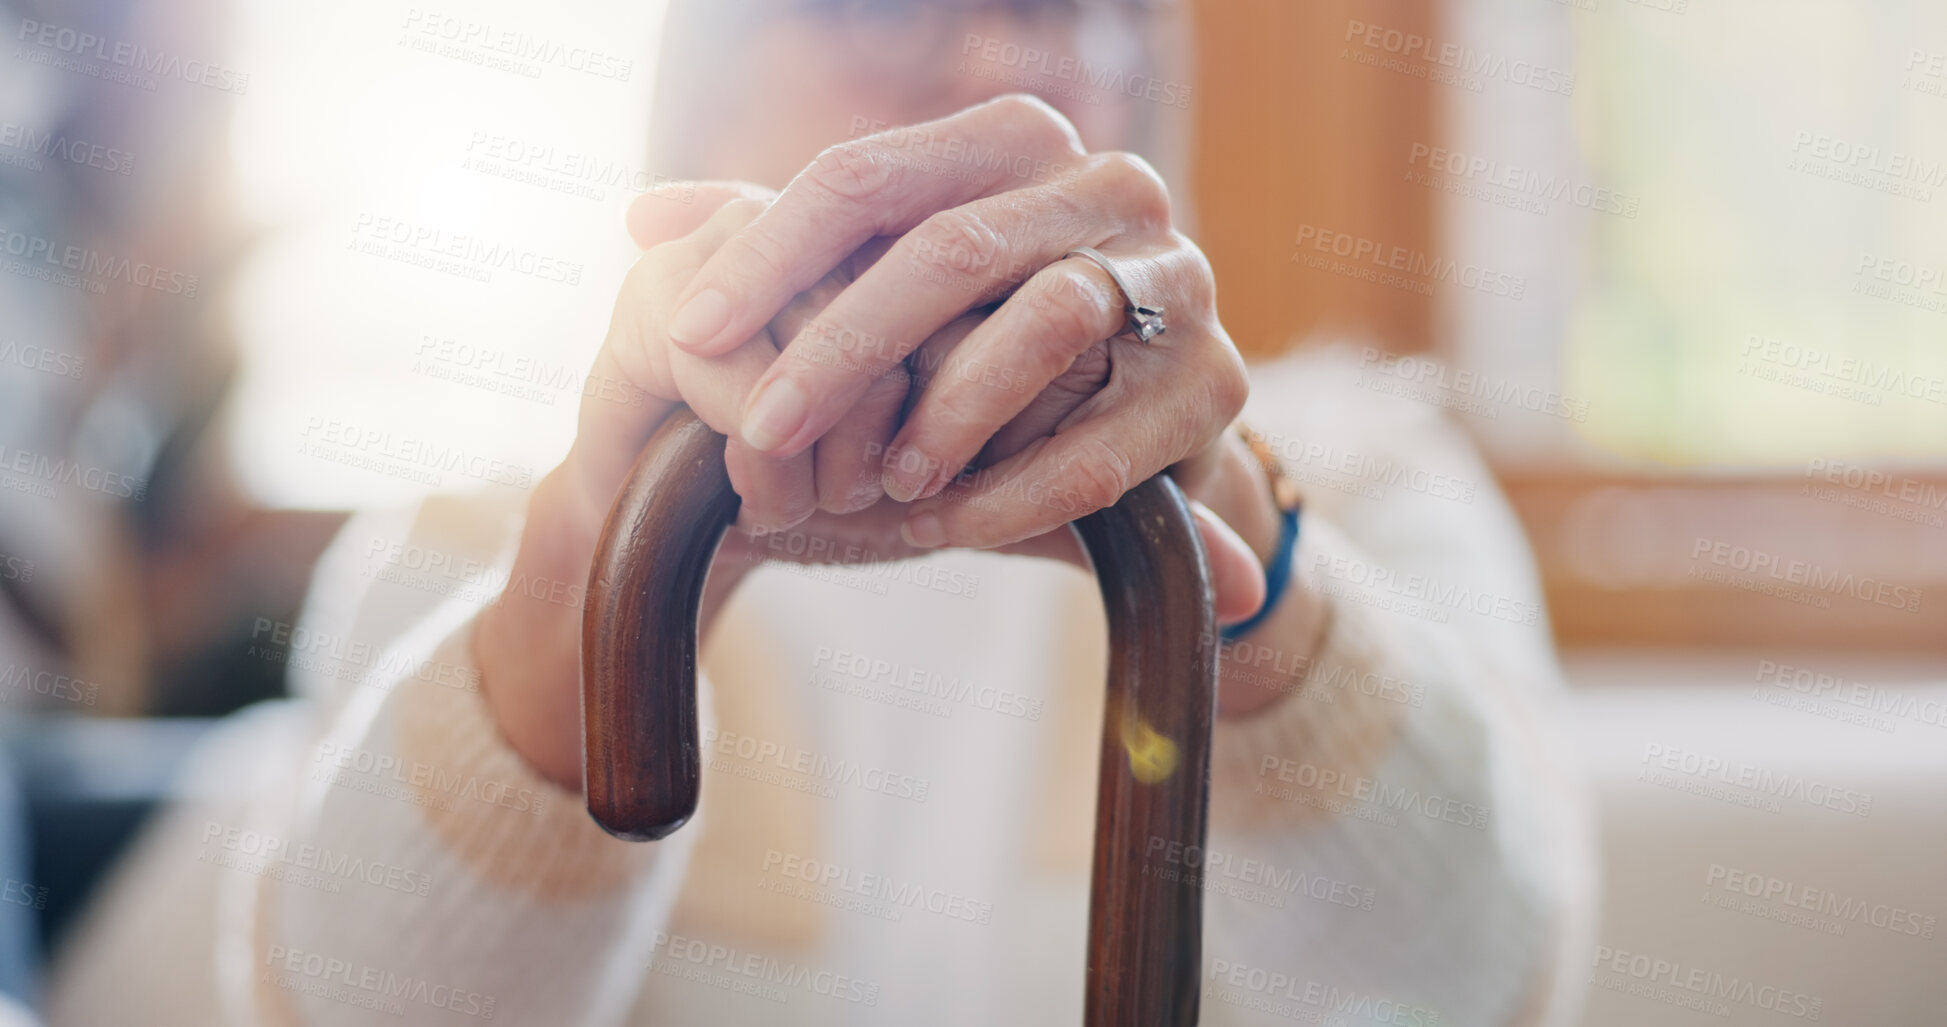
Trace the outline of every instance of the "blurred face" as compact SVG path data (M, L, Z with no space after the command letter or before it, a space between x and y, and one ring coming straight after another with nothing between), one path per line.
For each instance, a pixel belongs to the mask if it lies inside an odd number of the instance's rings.
M711 117L687 120L677 159L691 177L748 180L779 188L826 146L890 127L928 121L1004 93L1031 92L1055 106L1077 126L1090 150L1131 148L1139 99L1104 83L1149 74L1143 33L1152 16L1127 0L754 0L758 10L733 29L707 22L738 15L707 12L722 0L674 0L679 19L698 19L721 32L723 41L710 52L723 60L694 60L682 70L684 93L710 97Z

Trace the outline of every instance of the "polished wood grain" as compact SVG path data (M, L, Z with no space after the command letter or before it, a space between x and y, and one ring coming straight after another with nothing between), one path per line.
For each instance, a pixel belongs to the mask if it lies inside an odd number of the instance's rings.
M708 571L722 537L739 505L724 468L724 440L686 410L666 420L643 449L604 524L587 590L582 629L582 680L584 783L590 814L610 833L629 840L659 840L684 825L697 808L701 777L696 681L698 611Z
M1188 508L1176 485L1159 474L1111 507L1075 523L1097 571L1110 629L1109 679L1100 760L1084 1020L1091 1027L1188 1025L1197 1022L1202 918L1201 854L1205 839L1209 764L1217 669L1216 626L1207 558ZM738 505L723 466L724 440L686 411L671 417L646 444L603 529L590 579L582 639L585 782L589 812L608 832L632 840L662 839L683 825L696 811L701 778L695 679L699 606L709 566Z

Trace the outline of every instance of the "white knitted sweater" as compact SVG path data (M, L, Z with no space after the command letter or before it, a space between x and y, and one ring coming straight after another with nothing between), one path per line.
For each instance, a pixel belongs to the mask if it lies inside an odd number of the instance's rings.
M845 570L764 567L743 584L705 649L706 775L700 819L663 843L623 844L597 830L574 797L533 776L499 738L479 698L468 638L476 612L505 579L521 510L474 499L436 498L409 512L355 517L321 563L305 619L291 631L294 700L246 711L204 753L185 799L147 831L59 960L48 1009L54 1025L530 1024L551 1027L776 1024L1071 1024L1079 1021L1104 627L1091 582L1069 567L975 552ZM1307 495L1298 573L1332 606L1327 638L1304 686L1261 715L1218 725L1209 854L1157 854L1158 864L1205 877L1204 1024L1532 1025L1573 1022L1592 917L1592 839L1577 774L1552 740L1560 687L1531 561L1507 507L1459 433L1383 365L1341 348L1257 367L1247 421L1269 435ZM1267 675L1290 661L1261 652Z

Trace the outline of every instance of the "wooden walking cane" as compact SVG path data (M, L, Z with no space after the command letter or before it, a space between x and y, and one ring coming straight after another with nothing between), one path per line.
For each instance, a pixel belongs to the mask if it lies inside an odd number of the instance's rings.
M1085 1023L1090 1027L1190 1025L1197 1021L1203 891L1195 875L1158 857L1174 844L1201 849L1205 839L1209 758L1217 673L1216 626L1207 559L1188 507L1175 484L1160 474L1127 493L1115 506L1075 522L1097 572L1110 630L1110 660L1100 762L1087 961ZM660 839L682 826L696 810L701 776L695 684L699 605L708 569L739 504L723 465L725 441L685 409L672 416L647 442L603 528L587 593L582 642L585 779L589 812L608 832L630 840Z

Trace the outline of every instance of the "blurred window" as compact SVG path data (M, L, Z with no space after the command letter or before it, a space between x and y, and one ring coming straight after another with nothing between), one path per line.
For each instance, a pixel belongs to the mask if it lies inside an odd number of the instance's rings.
M1443 4L1436 45L1454 45L1473 69L1441 91L1439 137L1400 156L1405 189L1438 192L1441 250L1457 262L1510 277L1518 290L1451 287L1440 293L1434 340L1453 366L1428 392L1482 439L1535 542L1562 643L1592 645L1928 648L1947 635L1947 236L1947 9L1935 4L1700 3L1695 0L1593 0L1555 5ZM1859 598L1884 586L1907 598L1896 605ZM1562 70L1559 82L1514 73L1521 68Z

